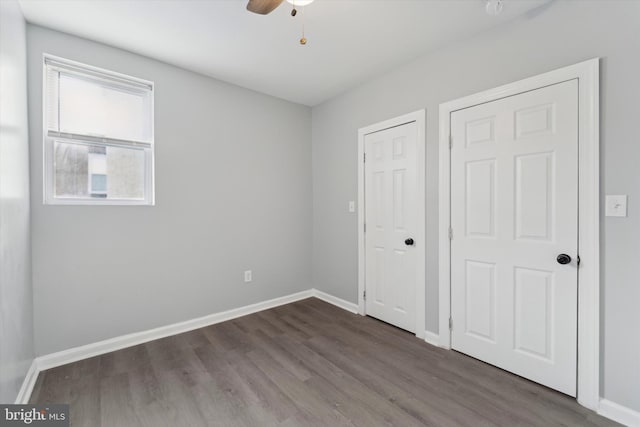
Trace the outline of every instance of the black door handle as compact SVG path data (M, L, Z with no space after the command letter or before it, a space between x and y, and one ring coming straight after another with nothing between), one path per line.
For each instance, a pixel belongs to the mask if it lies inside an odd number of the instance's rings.
M565 254L561 254L557 256L557 261L558 263L563 265L568 264L570 263L572 259L569 255Z
M409 238L405 240L405 244L409 246L415 245L414 244L414 240L411 238Z

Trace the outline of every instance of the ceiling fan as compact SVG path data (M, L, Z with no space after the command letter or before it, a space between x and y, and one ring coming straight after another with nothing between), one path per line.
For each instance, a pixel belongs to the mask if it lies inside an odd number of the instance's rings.
M246 8L251 12L263 15L267 15L277 8L284 0L249 0ZM313 2L315 0L287 0L293 7L291 12L291 16L294 17L297 15L297 11L296 7L303 7ZM302 36L299 41L301 45L306 45L307 41L304 35L304 21L302 27Z
M255 13L264 15L268 14L277 8L284 0L249 0L247 6L247 10ZM307 5L313 2L313 0L288 0L286 1L293 5L292 16L296 16L296 11L295 7L298 6L302 7Z

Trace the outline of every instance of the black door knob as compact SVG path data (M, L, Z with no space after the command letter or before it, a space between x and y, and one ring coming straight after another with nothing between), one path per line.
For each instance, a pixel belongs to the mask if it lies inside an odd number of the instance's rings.
M572 260L570 256L566 254L561 254L557 256L557 262L562 265L569 264L571 261Z
M411 238L409 238L405 240L405 244L409 246L414 245L414 240Z

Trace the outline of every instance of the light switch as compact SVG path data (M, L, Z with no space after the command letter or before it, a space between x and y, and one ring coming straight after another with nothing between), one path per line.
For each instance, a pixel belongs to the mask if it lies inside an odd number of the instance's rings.
M354 213L355 211L355 201L349 201L348 207L348 211L351 213Z
M627 217L627 195L607 195L605 205L605 216L610 217Z

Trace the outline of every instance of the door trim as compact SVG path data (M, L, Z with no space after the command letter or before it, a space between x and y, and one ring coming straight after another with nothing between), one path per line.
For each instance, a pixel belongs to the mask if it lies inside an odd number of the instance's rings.
M600 358L600 307L600 276L599 217L599 57L455 100L440 105L439 112L439 312L439 346L451 349L451 336L449 328L449 320L451 313L450 248L449 231L451 214L450 209L450 122L451 114L456 111L573 79L578 79L578 119L579 169L578 192L579 202L578 215L579 219L578 250L581 262L578 271L578 322L577 401L585 407L596 410L599 402Z
M417 129L417 155L418 159L417 180L417 203L418 209L417 216L416 245L418 268L416 279L416 321L415 334L419 339L424 339L425 325L425 308L426 242L425 228L426 224L425 210L426 196L425 167L426 162L425 149L425 134L426 110L423 109L358 129L358 154L357 161L358 183L358 216L357 220L358 232L358 313L366 316L366 307L364 299L365 283L365 254L366 250L364 229L365 223L365 195L364 140L366 135L394 127L415 122Z

